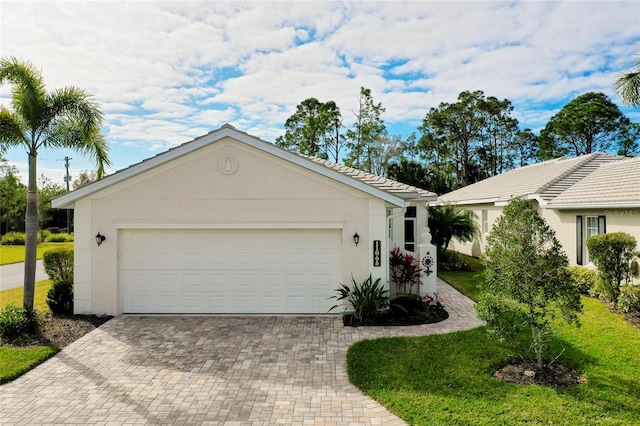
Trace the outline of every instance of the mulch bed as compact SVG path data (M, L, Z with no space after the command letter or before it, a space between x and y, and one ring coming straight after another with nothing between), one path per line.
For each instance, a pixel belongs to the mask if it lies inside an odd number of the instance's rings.
M498 379L508 383L523 385L535 385L556 388L561 388L586 383L586 379L580 373L561 364L556 363L540 368L535 364L527 362L513 362L501 366L492 374Z
M343 315L343 322L345 326L404 326L428 324L440 322L448 318L449 315L442 305L434 307L430 307L419 313L415 313L408 315L402 312L389 312L380 314L372 318L368 318L360 320L349 314Z
M14 340L7 342L0 339L0 346L24 347L33 346L55 346L62 348L73 342L106 322L112 318L111 316L82 315L64 316L55 316L48 312L42 316L41 330L39 335L24 335Z

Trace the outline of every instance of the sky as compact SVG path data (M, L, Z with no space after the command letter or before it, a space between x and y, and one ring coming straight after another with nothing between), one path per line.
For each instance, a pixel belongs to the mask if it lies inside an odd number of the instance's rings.
M0 1L0 55L29 60L41 70L48 90L73 85L90 91L101 105L105 120L103 131L111 148L111 173L230 123L238 129L271 142L284 133L284 123L302 101L313 96L323 102L333 100L340 107L346 127L352 124L361 86L370 89L374 100L386 109L382 116L390 135L407 136L417 130L429 109L443 102L455 102L459 92L481 90L487 95L510 100L521 128L532 128L536 133L571 99L590 91L606 93L632 121L640 121L640 111L624 108L612 86L620 73L631 70L640 53L640 1L507 1L401 1L363 2L322 1L236 2L206 1ZM63 185L65 155L72 158L70 173L75 179L81 170L94 168L90 162L71 150L42 150L38 160L38 174ZM27 156L23 149L13 149L4 155L24 176L27 171ZM11 86L0 86L0 103L8 107Z

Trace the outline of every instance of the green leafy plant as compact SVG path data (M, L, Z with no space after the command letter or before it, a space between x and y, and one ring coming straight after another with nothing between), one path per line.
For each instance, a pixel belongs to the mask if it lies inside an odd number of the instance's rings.
M414 287L419 290L421 284L420 280L424 270L420 267L418 258L412 253L402 249L399 245L390 250L390 280L395 284L398 291L411 294L413 293Z
M73 271L74 261L74 251L70 248L61 247L50 250L43 254L43 263L45 271L54 283L60 282L69 283L73 283L74 279Z
M69 242L73 241L73 236L69 234L61 233L59 234L49 234L44 241L57 243L58 242Z
M575 266L567 268L573 280L573 283L576 289L580 294L587 295L594 295L598 288L600 279L597 270L592 269L582 266Z
M637 243L635 237L623 232L614 232L616 233L601 234L588 238L586 242L589 252L590 258L597 267L599 271L602 282L602 296L605 300L617 303L620 292L620 286L630 280L630 263L638 254L636 247Z
M26 233L16 232L8 232L0 238L0 245L25 245L26 237Z
M571 276L567 268L568 261L554 232L528 201L521 199L513 199L504 209L488 237L484 258L485 266L485 282L477 308L478 316L487 322L491 330L502 338L514 340L516 336L527 332L530 337L530 349L533 353L538 367L543 368L543 359L551 333L551 324L559 311L568 323L579 324L577 314L583 310L580 295L572 283Z
M37 334L39 330L40 320L37 311L33 310L29 311L24 308L13 304L9 304L0 311L0 337L6 340L10 341L25 334Z
M339 287L334 291L338 294L330 297L337 300L347 302L342 315L349 313L359 322L376 316L380 311L389 308L389 303L388 290L384 289L380 277L374 281L370 274L369 277L360 284L352 277L352 282L351 286L341 283ZM342 305L335 305L328 310L330 311Z
M620 288L620 294L617 305L617 308L624 313L631 315L640 317L640 285L625 285Z
M73 313L74 300L73 287L73 283L62 281L55 282L48 292L46 302L53 314L58 315L72 315Z

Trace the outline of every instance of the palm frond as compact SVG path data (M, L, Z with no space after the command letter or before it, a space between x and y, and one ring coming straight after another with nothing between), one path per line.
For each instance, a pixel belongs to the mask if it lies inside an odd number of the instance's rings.
M43 107L44 100L46 96L46 89L43 78L40 71L31 63L27 61L22 61L15 57L4 57L0 59L0 84L8 82L13 86L12 99L12 106L15 112L29 122L30 126L33 127L39 122Z
M10 147L18 146L27 142L25 139L23 122L20 117L3 107L0 110L0 153L4 153Z
M635 108L640 107L640 59L634 65L635 69L627 73L623 73L616 81L614 85L615 90L620 96L624 104Z

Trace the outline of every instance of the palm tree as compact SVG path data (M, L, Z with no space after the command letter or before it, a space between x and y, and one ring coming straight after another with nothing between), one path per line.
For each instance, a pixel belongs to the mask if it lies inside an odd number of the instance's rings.
M96 163L98 178L103 175L105 167L110 165L108 144L101 133L102 123L102 114L99 106L88 92L73 86L55 90L47 94L41 73L32 63L12 57L2 57L0 61L0 85L8 83L12 86L11 110L0 105L0 154L11 147L23 147L28 155L29 171L25 227L26 233L24 287L24 307L29 311L33 310L34 299L38 219L37 204L37 156L39 148L70 148L90 157Z
M621 97L624 104L635 108L640 107L640 60L635 63L635 70L624 74L618 78L614 86Z
M443 254L447 248L452 238L454 237L463 242L472 242L475 236L479 233L479 229L474 217L473 212L462 210L450 204L432 207L429 210L428 224L435 243Z

